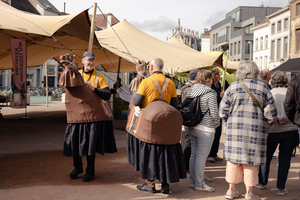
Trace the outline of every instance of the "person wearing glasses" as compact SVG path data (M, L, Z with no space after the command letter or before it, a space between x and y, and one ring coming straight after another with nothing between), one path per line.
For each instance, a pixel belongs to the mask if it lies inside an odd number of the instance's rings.
M76 102L69 112L67 109L67 116L70 115L76 120L68 121L68 125L65 133L64 148L63 152L64 156L72 156L73 160L74 170L68 175L72 179L76 179L83 171L82 156L86 156L87 164L86 173L81 180L84 182L88 182L94 180L95 176L95 153L98 153L102 155L105 153L112 153L117 152L117 150L114 136L112 120L106 120L108 119L112 119L112 117L103 117L108 113L108 108L104 106L105 103L102 104L104 113L93 112L92 102L95 97L97 102L110 99L111 93L104 77L102 74L94 69L95 59L95 55L91 52L84 52L82 59L83 69L79 71L88 90L90 90L94 92L93 98L85 98L79 99L80 102ZM76 93L76 87L68 89L75 94L73 94L74 98L78 98L81 95ZM82 112L91 113L90 115L88 114L82 115ZM78 115L81 119L75 119ZM88 110L83 110L87 108ZM100 97L100 99L96 97ZM100 103L96 105L100 105Z

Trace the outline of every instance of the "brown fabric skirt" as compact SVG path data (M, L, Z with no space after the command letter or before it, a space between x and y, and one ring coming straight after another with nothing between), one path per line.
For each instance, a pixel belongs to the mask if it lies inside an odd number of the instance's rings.
M184 158L181 145L180 143L172 145L164 145L152 144L144 142L138 139L129 133L126 133L127 145L127 155L129 164L137 171L141 171L141 175L143 179L155 180L157 179L163 183L168 183L179 182L179 179L183 179L187 177Z

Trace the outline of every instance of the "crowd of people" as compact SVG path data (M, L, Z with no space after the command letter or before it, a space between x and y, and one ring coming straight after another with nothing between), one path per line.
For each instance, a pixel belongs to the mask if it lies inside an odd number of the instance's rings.
M140 171L145 183L137 186L137 190L153 193L160 192L166 194L170 193L170 184L185 178L190 172L190 188L199 191L214 192L215 188L208 185L212 180L204 174L206 162L214 163L219 161L226 160L226 181L230 184L224 198L230 199L239 198L240 194L236 189L236 184L244 182L246 191L245 200L256 200L260 198L253 193L253 186L262 189L267 185L270 168L270 163L277 148L279 146L278 160L277 195L287 195L288 191L285 186L287 179L293 150L299 143L298 127L300 126L299 100L300 84L300 72L289 81L287 74L281 71L271 72L267 70L260 71L255 63L249 60L241 61L236 73L237 81L230 84L223 89L220 82L220 71L217 67L209 70L192 70L189 74L189 81L181 89L181 102L188 98L200 97L200 105L204 118L194 127L183 126L175 129L168 124L164 125L158 119L147 118L147 123L141 123L151 111L151 116L162 115L153 109L147 109L156 101L162 110L167 110L165 116L169 112L178 112L179 103L174 82L163 74L164 61L157 57L149 63L141 62L137 69L139 73L138 79L134 79L130 88L134 88L134 94L131 99L129 110L130 118L130 128L126 127L127 151L128 161L135 171ZM89 118L83 114L82 119L78 119L71 115L76 107L71 107L67 116L74 121L69 120L65 135L64 155L73 157L74 170L69 175L71 179L76 179L83 170L81 156L87 156L87 162L86 175L82 178L84 182L92 181L95 176L95 153L113 153L117 151L115 143L111 120L99 118ZM86 52L83 56L82 62L84 66L80 73L88 90L95 94L97 98L108 100L111 95L103 76L94 70L94 53ZM225 133L223 156L218 155L221 133ZM161 184L161 190L157 192L154 181L158 179ZM178 132L185 135L185 140L181 142L177 139ZM154 134L164 129L165 134L160 136ZM176 113L168 117L174 117L174 121L178 120ZM146 77L146 67L149 71L150 76ZM70 86L66 86L70 93L72 93ZM183 150L180 142L184 143ZM225 128L222 132L222 123ZM105 107L105 103L100 105Z

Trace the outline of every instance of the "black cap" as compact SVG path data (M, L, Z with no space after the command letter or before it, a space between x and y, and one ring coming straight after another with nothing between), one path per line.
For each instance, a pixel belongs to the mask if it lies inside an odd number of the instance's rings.
M191 81L195 80L196 77L198 73L198 71L192 71L191 73L190 71L189 78Z
M84 52L84 53L82 58L93 59L91 58L95 59L95 55L91 52Z

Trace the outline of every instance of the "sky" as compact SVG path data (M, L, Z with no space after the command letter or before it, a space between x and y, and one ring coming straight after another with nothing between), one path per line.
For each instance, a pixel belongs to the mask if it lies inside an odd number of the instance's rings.
M142 31L160 40L165 41L172 36L172 29L178 28L178 19L180 19L180 26L184 29L199 31L199 37L206 27L209 31L213 25L224 19L227 13L240 6L261 6L262 4L266 7L284 7L289 4L289 0L268 0L264 1L260 0L189 0L182 1L176 0L100 0L47 0L53 4L59 11L64 12L64 3L66 3L65 12L71 14L79 13L86 9L89 9L89 13L92 14L94 3L97 3L97 14L101 14L101 10L104 14L111 13L120 21L125 19L131 24Z

